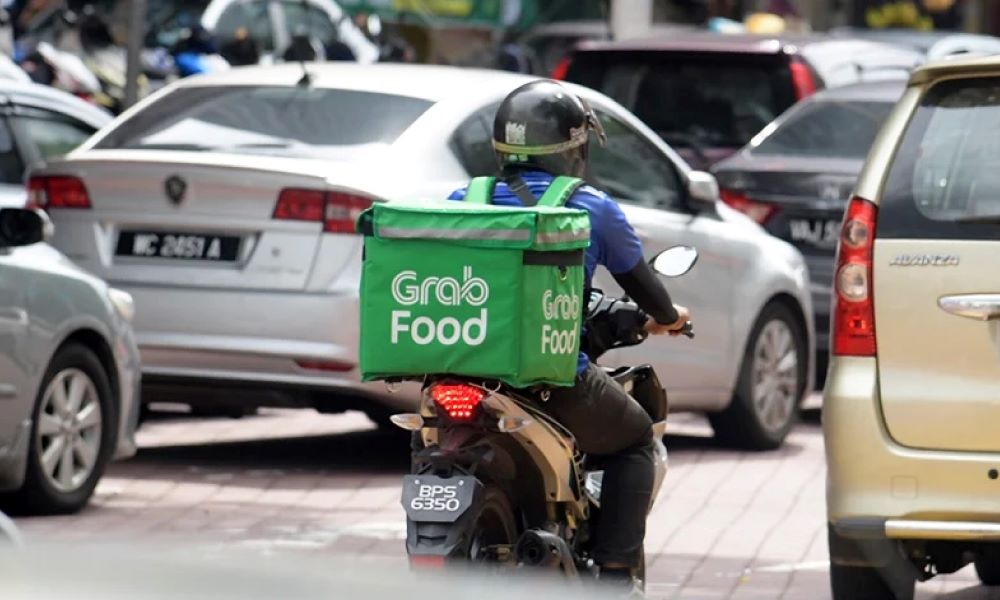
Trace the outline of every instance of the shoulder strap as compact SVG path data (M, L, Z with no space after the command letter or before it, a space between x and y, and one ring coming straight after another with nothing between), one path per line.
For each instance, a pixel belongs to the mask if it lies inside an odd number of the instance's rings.
M491 204L496 181L496 177L476 177L471 180L467 188L464 201L473 204Z
M564 176L559 176L554 179L541 197L538 202L538 206L557 207L562 207L565 203L584 183L580 178Z

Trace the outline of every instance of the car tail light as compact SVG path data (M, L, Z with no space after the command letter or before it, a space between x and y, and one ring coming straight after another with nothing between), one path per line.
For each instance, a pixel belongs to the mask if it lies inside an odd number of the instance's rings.
M832 326L833 354L841 356L874 356L876 352L872 275L873 267L873 251L878 207L864 199L854 196L848 205L842 228L836 266L834 286L836 292Z
M439 569L445 567L446 563L446 559L444 556L430 555L409 555L409 563L411 568L420 569Z
M373 200L367 197L353 194L338 192L331 192L327 196L324 224L324 231L331 233L355 233L355 224L359 215L373 204Z
M274 210L273 218L284 220L312 221L317 222L322 220L324 214L325 200L325 193L321 191L289 188L282 190Z
M437 406L444 410L452 420L467 421L471 420L477 408L487 393L484 390L476 386L465 384L433 384L430 389L430 394Z
M790 64L792 83L794 89L796 100L800 100L813 94L817 90L816 82L808 66L804 63L798 60L793 60Z
M551 73L550 78L556 80L565 80L567 74L571 63L571 56L566 56L558 62Z
M352 363L333 360L324 361L318 360L297 360L296 363L300 368L311 370L335 372L348 372L353 370L354 366Z
M55 208L80 209L90 209L91 205L86 188L82 180L76 177L68 176L34 176L29 179L28 186L28 206L39 207L47 210Z
M721 200L731 207L745 214L759 224L763 224L772 216L776 209L774 206L764 203L751 200L743 191L721 188L720 193Z
M324 231L330 233L354 233L356 221L361 212L371 206L373 201L370 197L349 193L293 188L286 188L281 191L273 213L273 219L322 222Z

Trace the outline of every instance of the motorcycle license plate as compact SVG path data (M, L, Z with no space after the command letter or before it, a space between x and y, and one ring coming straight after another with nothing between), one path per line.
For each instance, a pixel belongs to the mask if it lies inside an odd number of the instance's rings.
M474 504L477 490L482 485L472 476L459 476L446 478L426 475L409 475L403 477L402 504L408 518L413 521L424 522L439 522L448 523L456 521Z

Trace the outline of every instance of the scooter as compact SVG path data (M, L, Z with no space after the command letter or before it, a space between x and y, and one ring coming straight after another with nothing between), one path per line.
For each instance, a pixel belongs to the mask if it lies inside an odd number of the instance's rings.
M600 514L602 473L599 462L579 452L572 434L545 413L546 392L514 389L498 382L464 377L434 376L424 382L420 413L393 415L393 423L412 432L412 473L403 478L402 503L407 516L406 548L412 566L442 566L453 563L484 563L494 566L534 566L577 578L597 577L597 569L590 553L590 523ZM647 315L628 299L615 299L593 290L585 313L586 327L583 349L593 361L611 349L636 345L645 340ZM656 478L653 499L657 494L667 471L667 450L662 443L668 410L667 396L651 365L605 369L649 414L654 424ZM691 269L697 260L697 250L679 245L663 252L652 261L653 268L663 276L678 277ZM689 321L681 333L694 337ZM645 578L644 564L637 575L641 581Z

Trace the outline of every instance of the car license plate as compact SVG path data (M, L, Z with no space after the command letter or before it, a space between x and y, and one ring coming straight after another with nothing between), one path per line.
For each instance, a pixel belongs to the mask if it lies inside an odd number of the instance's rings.
M120 231L116 247L116 256L127 257L222 262L236 262L241 238L237 236L225 236L221 235L142 231Z
M815 246L834 247L839 239L841 223L839 219L793 219L789 220L790 237L792 242L799 243L807 243Z
M482 486L474 477L462 476L445 478L436 476L408 475L403 478L402 503L409 520L421 522L454 522L472 506L475 500L477 489Z

